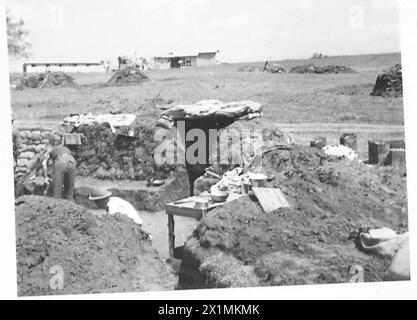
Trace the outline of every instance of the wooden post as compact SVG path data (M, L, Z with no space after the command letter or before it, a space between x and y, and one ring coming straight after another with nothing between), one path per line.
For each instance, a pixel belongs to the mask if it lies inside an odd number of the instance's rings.
M357 151L357 135L353 133L345 133L341 136L340 140L340 144L348 147L355 151Z
M174 258L175 240L175 226L174 217L172 214L168 214L168 236L169 254L170 258Z
M368 148L369 164L375 164L386 165L388 158L389 154L390 146L389 142L383 141L369 141L368 144Z
M388 164L396 168L405 168L406 166L406 154L405 149L400 149L392 148L394 149L390 149L388 160Z

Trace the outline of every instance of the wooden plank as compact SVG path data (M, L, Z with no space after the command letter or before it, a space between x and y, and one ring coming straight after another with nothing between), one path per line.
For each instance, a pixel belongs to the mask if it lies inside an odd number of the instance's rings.
M176 201L176 202L166 204L166 215L175 215L193 218L198 220L202 218L205 213L223 205L227 202L232 201L242 196L242 195L232 193L229 197L226 202L218 202L220 203L209 202L209 207L204 209L195 207L195 202L199 197L192 197Z
M271 212L280 208L290 208L290 205L282 192L279 188L258 188L254 187L252 189L256 197L257 197L264 212L267 213Z
M172 206L167 205L166 208L166 214L169 215L174 215L192 218L197 219L201 219L202 215L205 211L202 209L184 207Z
M175 227L174 216L172 215L168 215L168 238L169 252L170 258L173 258L174 256L175 242Z

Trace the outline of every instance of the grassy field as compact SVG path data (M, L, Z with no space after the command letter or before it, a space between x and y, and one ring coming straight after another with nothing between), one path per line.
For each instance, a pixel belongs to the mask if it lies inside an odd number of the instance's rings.
M12 91L12 108L18 118L17 125L24 126L52 126L71 113L102 113L117 109L123 112L135 113L148 123L155 121L161 110L155 106L163 101L173 101L177 103L191 103L203 99L218 99L226 101L245 100L252 100L265 104L264 117L250 122L250 126L263 127L277 127L294 134L296 141L304 142L321 133L328 137L329 142L335 142L344 131L360 131L359 146L361 154L365 154L368 139L396 139L404 137L403 98L391 98L373 97L369 95L378 72L401 62L400 54L331 57L326 59L302 61L298 60L277 62L288 71L293 66L305 63L315 63L319 65L335 64L349 66L359 72L355 74L309 75L238 72L239 68L245 65L263 66L263 62L244 64L225 64L209 67L174 70L148 71L151 81L134 86L118 87L104 87L104 83L110 78L110 74L74 74L75 81L79 84L79 88Z

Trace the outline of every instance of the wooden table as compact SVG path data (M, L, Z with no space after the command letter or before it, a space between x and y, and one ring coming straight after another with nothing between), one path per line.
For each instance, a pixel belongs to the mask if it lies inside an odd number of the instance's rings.
M174 257L175 241L175 225L174 216L179 216L191 218L199 220L209 211L221 206L226 202L215 203L213 202L209 202L208 208L196 208L195 206L196 200L201 199L200 197L195 196L187 198L174 202L166 204L166 213L168 217L168 236L169 254L172 259ZM242 195L234 194L230 194L227 200L227 202L234 200L240 197Z

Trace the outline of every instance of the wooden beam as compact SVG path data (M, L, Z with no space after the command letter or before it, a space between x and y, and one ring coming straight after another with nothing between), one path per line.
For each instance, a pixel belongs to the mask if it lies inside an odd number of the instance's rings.
M253 187L252 189L255 195L258 199L261 206L265 213L268 213L281 208L290 208L290 205L282 192L279 188L261 188Z

